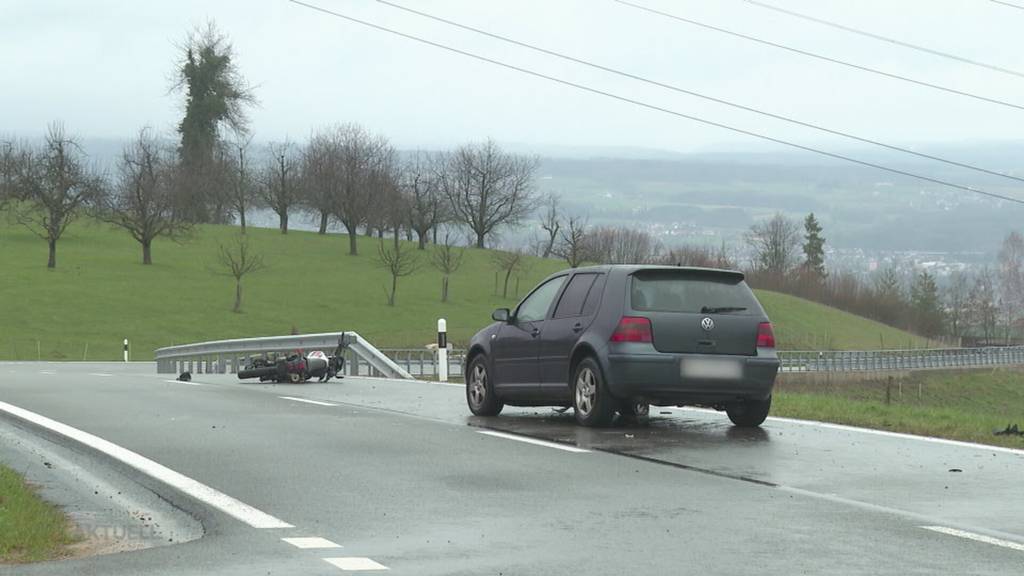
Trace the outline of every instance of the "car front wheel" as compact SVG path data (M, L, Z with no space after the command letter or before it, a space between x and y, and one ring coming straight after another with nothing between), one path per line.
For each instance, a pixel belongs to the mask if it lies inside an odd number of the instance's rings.
M479 416L497 416L503 408L503 403L499 400L494 392L487 365L486 357L480 354L473 359L469 366L466 382L466 394L468 406L473 414Z
M614 416L618 404L608 391L597 363L591 358L585 358L577 366L574 372L573 383L573 403L575 418L579 424L592 427L609 425Z
M770 395L765 399L761 400L747 400L732 404L726 407L726 411L729 418L733 424L739 427L756 427L761 425L765 420L770 410L772 398Z

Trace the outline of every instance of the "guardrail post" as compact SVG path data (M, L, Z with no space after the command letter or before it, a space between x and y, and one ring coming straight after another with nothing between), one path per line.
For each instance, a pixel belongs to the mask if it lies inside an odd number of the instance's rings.
M438 368L437 375L440 382L448 382L448 349L446 319L440 318L437 322L437 340Z

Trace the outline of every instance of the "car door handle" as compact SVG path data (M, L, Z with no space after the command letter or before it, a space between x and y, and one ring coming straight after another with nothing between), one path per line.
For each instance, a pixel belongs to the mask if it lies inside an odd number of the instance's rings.
M540 334L540 330L537 328L533 328L531 332L531 336L535 338L536 337Z
M583 328L582 323L578 322L573 325L572 329L574 332L578 332L582 330Z

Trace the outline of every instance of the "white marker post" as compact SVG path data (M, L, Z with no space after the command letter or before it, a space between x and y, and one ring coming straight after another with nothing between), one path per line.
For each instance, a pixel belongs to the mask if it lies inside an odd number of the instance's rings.
M123 342L123 353L124 361L126 364L129 360L129 343L127 338L125 338Z
M446 320L442 318L437 321L437 333L438 374L438 378L440 382L448 382L448 356L446 326Z

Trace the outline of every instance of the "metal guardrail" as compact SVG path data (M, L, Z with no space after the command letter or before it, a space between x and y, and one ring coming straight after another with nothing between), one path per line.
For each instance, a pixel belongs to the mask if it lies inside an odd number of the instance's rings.
M782 372L838 372L897 371L939 369L974 368L990 366L1024 365L1024 346L1012 347L997 347L909 350L853 351L779 351Z
M345 373L351 375L364 375L406 379L413 379L412 375L355 332L337 332L313 334L237 339L205 342L160 348L155 351L158 373L179 373L187 370L194 373L236 373L252 357L264 357L275 356L299 350L322 350L329 353L334 352L343 338L347 344Z
M435 377L438 373L438 362L436 350L425 348L403 348L399 349L384 349L380 351L387 355L396 363L414 376L421 377ZM464 377L463 370L466 350L450 348L448 356L449 377Z

